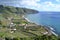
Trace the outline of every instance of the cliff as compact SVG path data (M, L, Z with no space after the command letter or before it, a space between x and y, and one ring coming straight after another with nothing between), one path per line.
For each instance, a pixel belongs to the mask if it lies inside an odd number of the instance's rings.
M11 6L6 6L0 5L0 13L12 13L23 14L32 14L30 13L34 14L32 13L38 13L38 11L36 10L24 8L15 7Z

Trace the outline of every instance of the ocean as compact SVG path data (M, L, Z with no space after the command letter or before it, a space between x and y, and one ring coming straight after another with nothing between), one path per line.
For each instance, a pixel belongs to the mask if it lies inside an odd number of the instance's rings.
M40 13L32 14L34 13L30 14L26 14L26 16L24 16L30 20L30 21L40 25L51 27L53 29L52 32L53 30L56 34L60 35L60 12L38 12Z

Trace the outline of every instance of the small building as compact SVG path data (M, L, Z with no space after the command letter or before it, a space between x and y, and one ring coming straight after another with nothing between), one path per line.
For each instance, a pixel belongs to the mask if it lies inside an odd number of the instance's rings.
M10 26L10 33L12 33L16 31L17 29L15 27L16 24L12 23L11 22L9 28Z

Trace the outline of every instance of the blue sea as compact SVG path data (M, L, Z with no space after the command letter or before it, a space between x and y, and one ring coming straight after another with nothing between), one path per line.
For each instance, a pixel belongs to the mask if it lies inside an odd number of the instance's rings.
M32 22L39 24L39 25L43 25L51 27L56 31L54 31L55 33L60 35L60 12L38 12L40 13L32 14L34 13L30 14L27 14L26 17L27 18Z

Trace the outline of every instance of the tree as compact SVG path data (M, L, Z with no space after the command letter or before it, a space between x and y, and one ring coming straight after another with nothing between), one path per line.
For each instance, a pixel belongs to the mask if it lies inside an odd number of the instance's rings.
M0 21L0 25L2 25L1 19Z

